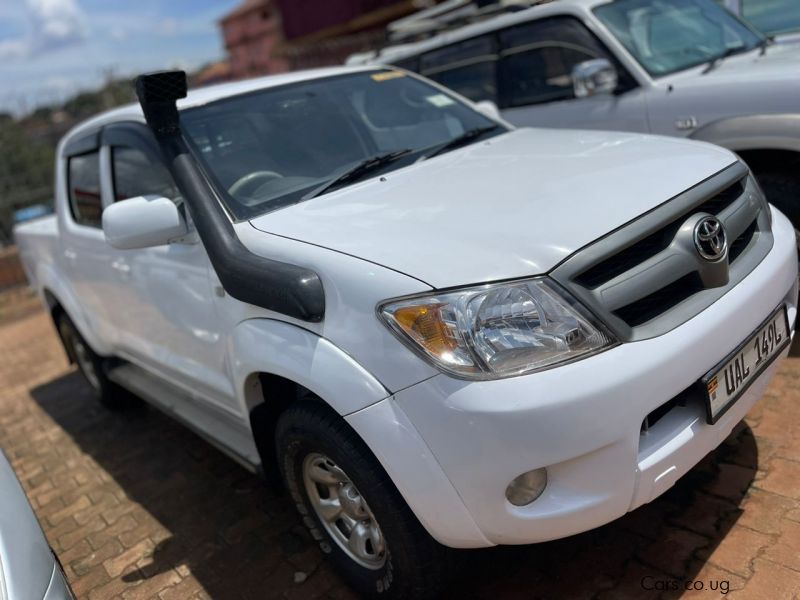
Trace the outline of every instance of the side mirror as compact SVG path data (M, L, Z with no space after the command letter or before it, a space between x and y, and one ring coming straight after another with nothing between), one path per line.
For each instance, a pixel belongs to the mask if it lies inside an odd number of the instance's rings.
M188 229L185 220L174 202L164 197L150 195L132 198L113 204L105 209L102 214L102 226L107 243L118 249L137 249L162 245L187 235Z
M604 58L598 58L579 63L572 69L572 78L575 96L579 99L599 94L611 94L616 90L618 82L618 73L610 61Z
M489 100L484 100L476 103L475 105L479 112L493 120L500 120L501 118L500 112L497 106L493 101Z

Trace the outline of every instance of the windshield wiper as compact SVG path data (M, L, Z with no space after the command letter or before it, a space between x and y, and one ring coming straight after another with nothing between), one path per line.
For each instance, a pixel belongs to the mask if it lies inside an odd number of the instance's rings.
M361 178L366 175L412 152L412 149L403 149L395 151L377 155L363 160L309 192L301 199L305 200L316 197L343 185Z
M774 36L766 36L759 42L758 46L760 49L759 57L765 55L768 47L774 43Z
M496 130L501 126L498 123L493 125L473 128L465 131L461 134L444 143L437 145L433 147L422 155L422 159L428 159L471 142L483 135Z
M736 54L749 50L746 46L742 45L742 46L731 47L726 49L723 53L715 57L708 62L706 67L702 73L704 74L709 72L716 68L724 59Z

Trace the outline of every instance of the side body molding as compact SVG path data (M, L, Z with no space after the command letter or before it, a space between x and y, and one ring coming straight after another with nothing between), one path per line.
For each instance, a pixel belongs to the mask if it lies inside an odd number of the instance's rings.
M800 114L766 114L734 117L721 119L710 123L696 130L690 137L692 139L714 143L734 151L739 151L753 149L766 149L800 151Z
M287 378L305 387L323 399L342 416L362 409L387 397L389 393L379 381L351 357L325 338L295 325L272 319L254 318L242 322L235 327L228 340L227 353L232 379L236 383L237 397L244 415L248 415L254 406L262 401L261 392L252 388L257 380L256 373L265 373ZM265 390L265 395L269 398L269 390Z

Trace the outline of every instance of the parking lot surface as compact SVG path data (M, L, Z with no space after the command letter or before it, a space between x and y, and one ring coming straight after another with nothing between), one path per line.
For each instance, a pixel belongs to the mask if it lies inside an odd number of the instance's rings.
M349 598L354 596L323 561L321 555L302 528L289 501L195 435L153 409L141 407L113 414L98 406L79 374L69 367L48 316L36 308L13 309L19 299L6 300L0 307L0 445L9 457L78 598L188 599L193 598ZM451 587L450 598L637 598L718 597L774 600L800 597L800 358L790 356L763 399L728 440L658 500L596 531L539 546L488 549L466 553L464 570Z

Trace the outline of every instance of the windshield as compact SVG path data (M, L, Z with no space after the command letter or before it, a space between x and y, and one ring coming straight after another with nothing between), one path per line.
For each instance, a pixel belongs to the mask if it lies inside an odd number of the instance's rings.
M758 46L765 39L758 34L712 0L618 0L595 8L594 13L652 76L660 76L697 66L731 54L748 51Z
M768 34L773 35L800 30L800 3L796 0L742 0L741 7L741 15L759 30Z
M401 71L376 70L307 81L228 98L200 107L181 111L181 123L196 155L223 195L229 209L237 219L245 219L301 201L349 172L343 183L353 183L361 172L364 177L404 166L424 157L425 152L472 130L497 124L447 93ZM497 134L507 130L502 127L496 127Z

